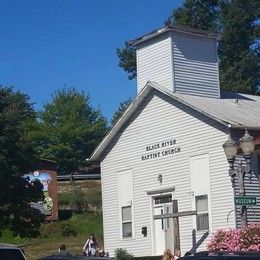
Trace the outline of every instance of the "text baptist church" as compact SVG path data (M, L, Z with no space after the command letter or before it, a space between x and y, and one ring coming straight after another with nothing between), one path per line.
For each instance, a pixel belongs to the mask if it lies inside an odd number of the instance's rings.
M251 180L247 174L245 180L246 194L255 197L257 201L256 206L247 208L248 223L260 221L259 165L260 137L260 96L220 91L217 50L218 35L198 30L182 27L165 27L132 41L137 50L137 97L92 154L91 160L99 161L101 166L104 241L105 250L113 256L115 248L123 248L136 256L161 255L166 248L180 247L182 253L189 251L204 250L213 232L221 228L233 228L241 226L240 207L235 205L234 198L239 191L237 178L232 188L229 173L229 166L222 145L227 140L229 131L233 139L238 140L244 135L246 128L254 138L256 146L251 159L253 172ZM245 160L240 149L234 165L245 164Z
M177 153L181 151L181 149L179 146L175 146L176 144L176 140L174 139L170 140L161 142L157 142L157 143L146 146L146 152L148 153L143 154L141 159L144 160L146 160L156 158L163 156L166 156L172 154Z

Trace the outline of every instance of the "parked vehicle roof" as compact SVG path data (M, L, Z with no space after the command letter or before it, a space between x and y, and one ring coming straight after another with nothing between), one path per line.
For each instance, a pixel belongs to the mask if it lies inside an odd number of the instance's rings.
M24 254L23 250L18 247L14 246L4 245L0 245L0 259L3 260L24 260L26 259Z

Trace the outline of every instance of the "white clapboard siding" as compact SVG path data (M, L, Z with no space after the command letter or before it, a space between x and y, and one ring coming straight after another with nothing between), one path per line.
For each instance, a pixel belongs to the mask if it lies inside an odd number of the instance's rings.
M180 93L187 94L204 96L218 98L220 97L219 86L218 65L216 45L216 40L207 38L193 36L189 36L182 34L178 33L174 33L173 38L173 48L174 52L173 56L174 64L174 81L175 91Z
M212 231L222 228L234 227L234 218L232 214L227 222L228 212L234 208L233 193L228 174L228 165L221 145L226 139L226 129L206 117L179 103L170 99L158 92L149 96L118 137L101 164L102 170L103 211L105 248L112 256L116 248L125 248L136 256L150 255L154 254L152 231L152 219L150 199L146 191L156 189L161 189L174 185L173 198L178 200L179 211L192 210L193 195L191 191L189 158L201 154L207 154L209 158L211 212ZM134 239L122 239L120 235L119 220L117 182L117 171L132 170L133 178L133 205ZM181 152L163 157L142 161L141 156L146 153L146 146L153 143L163 141L176 138L176 146L181 146ZM192 235L194 227L191 215L179 218L180 230L181 251L186 252L192 248ZM141 232L142 227L147 227L147 237L143 236ZM203 233L196 232L196 241L199 241ZM162 183L158 182L158 174L161 174L163 179ZM206 249L205 241L198 250Z
M154 81L160 83L160 85L173 91L173 82L172 73L173 75L172 64L171 37L168 35L164 35L157 38L148 42L150 43L144 44L138 48L136 53L137 57L137 88L138 94L148 81Z
M216 39L208 38L195 35L191 35L175 32L158 36L138 45L137 48L137 89L139 93L148 81L154 81L171 91L186 94L194 95L217 98L220 98L219 79L217 49L217 44Z
M250 179L250 175L248 174L245 175L245 181L244 181L246 196L249 196L256 197L256 201L257 201L255 206L248 206L247 209L247 220L249 224L255 223L259 223L260 221L260 183L258 177L258 170L259 168L256 156L252 156L252 168L253 172ZM241 217L240 212L241 208L240 206L236 206L237 221L237 225L239 229L241 226ZM235 168L239 167L237 166L240 160L242 162L242 166L246 166L245 159L241 156L237 156L235 163L236 167ZM239 197L239 187L238 180L239 179L235 178L235 195Z

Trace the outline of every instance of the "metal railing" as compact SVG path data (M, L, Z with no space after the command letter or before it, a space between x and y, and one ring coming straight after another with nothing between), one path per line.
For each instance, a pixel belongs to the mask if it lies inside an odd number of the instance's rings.
M99 180L101 179L101 175L99 173L96 173L92 174L83 174L67 175L58 175L57 178L58 181L63 181L76 180L74 181L79 180Z

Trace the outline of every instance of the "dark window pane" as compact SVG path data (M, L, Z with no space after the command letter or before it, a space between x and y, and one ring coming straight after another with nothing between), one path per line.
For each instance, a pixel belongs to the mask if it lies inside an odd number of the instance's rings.
M198 213L201 212L209 211L208 210L208 200L207 195L202 195L204 196L196 196L196 208Z
M170 195L165 195L167 196L162 196L155 198L155 205L158 204L168 203L172 202L172 196Z
M131 237L132 237L132 224L131 222L129 223L123 223L123 236L124 238Z
M123 223L125 221L130 221L132 220L131 213L131 206L127 207L122 207L122 219Z
M203 213L205 214L198 214L197 217L197 230L208 230L209 228L209 222L208 213Z

